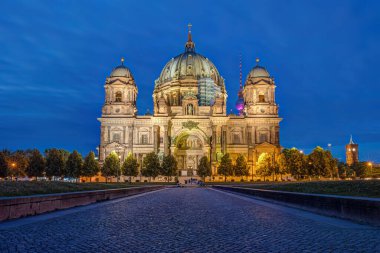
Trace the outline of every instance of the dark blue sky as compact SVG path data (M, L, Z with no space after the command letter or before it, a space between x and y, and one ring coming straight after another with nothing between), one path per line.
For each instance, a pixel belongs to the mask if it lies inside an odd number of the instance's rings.
M279 1L208 1L204 0L186 1L51 1L31 1L1 0L0 5L0 148L39 148L58 147L70 150L77 149L83 153L94 150L99 142L99 123L96 119L100 114L104 96L103 86L106 77L124 55L126 64L131 70L139 87L138 102L139 113L144 114L148 108L152 111L152 94L154 83L166 62L184 50L187 25L190 21L193 25L193 36L197 51L212 60L225 80L228 93L228 107L233 108L236 100L239 81L239 54L243 56L243 77L255 64L255 57L259 57L262 63L275 78L277 86L277 101L280 105L280 114L284 119L281 125L281 144L286 147L296 147L308 152L317 145L325 147L331 142L333 154L344 160L344 145L348 142L350 133L360 145L360 158L380 162L380 1Z

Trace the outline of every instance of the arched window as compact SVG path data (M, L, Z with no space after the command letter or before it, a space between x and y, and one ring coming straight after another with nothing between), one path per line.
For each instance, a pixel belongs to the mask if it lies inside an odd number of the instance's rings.
M118 133L114 133L113 136L113 142L115 142L119 143L121 139L121 135Z
M233 143L236 144L240 144L240 135L237 133L233 133Z
M259 138L260 143L263 143L268 141L268 135L265 133L260 133Z
M119 92L116 92L115 98L115 102L122 102L122 95L121 91L117 91Z

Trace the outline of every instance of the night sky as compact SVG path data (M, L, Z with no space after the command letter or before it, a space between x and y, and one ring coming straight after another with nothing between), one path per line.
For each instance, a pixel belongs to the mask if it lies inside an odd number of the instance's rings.
M242 54L244 79L254 65L256 56L275 79L277 87L276 98L280 108L281 144L285 147L296 147L308 153L317 145L327 148L327 144L331 142L333 154L338 158L344 159L344 145L349 142L350 133L359 145L361 160L380 161L380 1L302 1L207 1L203 0L181 1L67 1L32 1L0 0L0 148L23 149L36 147L42 150L51 147L65 148L71 151L76 149L85 154L99 145L99 118L104 98L104 81L114 67L120 64L120 57L125 56L125 64L131 69L139 89L137 100L139 115L153 109L152 98L154 83L167 61L183 52L187 36L187 23L192 23L193 39L196 44L196 51L207 57L214 63L225 80L228 94L228 111L234 109L239 85L239 55Z

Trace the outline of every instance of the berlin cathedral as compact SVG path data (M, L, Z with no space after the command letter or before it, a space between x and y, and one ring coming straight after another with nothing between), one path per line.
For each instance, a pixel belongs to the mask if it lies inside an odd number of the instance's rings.
M196 177L197 164L204 155L211 161L213 178L217 178L217 170L218 162L224 153L229 153L234 162L239 153L244 155L251 175L255 176L255 165L260 154L265 153L278 154L281 149L279 135L279 123L282 119L278 116L278 106L275 101L275 84L274 79L264 67L260 66L258 60L247 76L243 87L240 80L240 88L236 105L239 114L226 113L227 94L225 81L211 60L197 52L189 29L184 52L170 59L163 68L160 75L155 81L152 97L154 107L153 114L137 115L136 101L138 97L138 87L131 72L122 59L121 65L113 69L104 86L105 90L105 100L99 120L101 124L101 132L99 150L99 161L102 163L110 152L117 152L122 162L130 153L137 159L141 168L145 156L151 152L156 152L161 159L164 155L173 154L178 164L178 176L184 178Z

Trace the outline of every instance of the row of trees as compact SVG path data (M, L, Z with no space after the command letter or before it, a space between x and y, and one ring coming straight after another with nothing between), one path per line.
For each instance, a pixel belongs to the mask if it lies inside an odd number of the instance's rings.
M155 179L159 175L166 176L169 182L172 178L172 177L177 175L177 163L173 155L164 156L161 164L158 155L153 152L148 154L143 161L143 166L141 170L141 175L147 177ZM118 177L120 172L121 173L126 176L130 176L130 182L132 177L138 176L139 172L138 170L139 166L137 159L130 154L125 160L121 167L119 158L116 153L112 152L106 158L103 166L101 170L103 177L104 175L107 179L114 176Z
M36 149L23 151L19 150L14 152L4 150L0 152L0 177L4 178L6 177L17 178L25 176L32 178L42 177L45 176L51 180L67 178L93 177L100 172L108 180L110 177L129 176L131 182L131 177L135 177L139 175L139 165L137 159L131 154L121 163L118 155L114 151L109 155L101 168L95 158L95 154L91 152L83 159L80 153L76 151L70 152L60 149L48 149L42 154ZM368 175L370 169L367 163L363 162L356 163L350 166L336 160L328 150L324 150L320 147L316 147L310 154L306 155L294 148L290 149L285 149L278 155L267 153L261 154L256 165L256 175L266 178L270 177L274 180L280 178L284 175L290 175L298 180L308 178L333 177L364 177ZM160 175L165 176L169 182L173 177L178 175L177 166L177 162L173 155L167 155L160 161L158 155L152 152L144 158L141 170L141 175L145 177L154 178ZM239 154L234 164L229 154L224 154L221 159L218 166L218 174L224 176L225 180L229 176L249 176L249 169L244 156ZM210 162L206 156L201 158L197 167L197 174L204 179L212 174Z
M320 147L316 147L310 154L306 155L295 148L288 149L284 149L278 156L270 153L264 153L260 155L256 164L256 175L264 178L264 182L268 177L272 177L272 180L276 180L284 175L290 175L296 179L299 180L307 178L321 178L319 177L330 178L361 177L368 176L370 169L367 162L359 162L349 166L333 157L330 151L324 150ZM247 163L243 155L238 156L234 165L229 154L224 154L221 159L218 168L218 174L224 176L225 181L228 176L249 176L249 168L247 167Z
M31 178L46 177L54 180L58 178L62 179L65 177L74 178L78 178L82 176L87 177L91 177L95 175L99 172L100 168L93 152L91 152L83 159L80 153L74 151L71 153L65 150L59 149L47 149L44 155L37 149L23 151L20 150L13 152L6 150L0 151L0 177L4 178L9 177L19 179L17 178L27 176Z
M67 178L93 177L100 172L108 181L110 177L128 176L130 182L132 177L139 176L139 165L136 159L130 153L122 164L119 157L115 152L111 152L106 158L102 167L100 167L98 162L95 158L95 154L91 152L83 159L80 153L74 151L71 153L62 149L49 149L44 152L44 156L38 149L24 151L20 150L13 152L6 150L0 151L0 178L18 178L27 176L31 178L46 177L51 180ZM161 163L158 155L153 152L144 157L141 172L142 176L155 179L158 175L166 176L168 181L171 181L173 177L178 175L177 166L177 162L173 155L164 156ZM207 158L203 156L198 167L198 174L203 177L211 176L211 168Z
M167 181L171 181L173 177L178 176L177 162L174 156L170 155L164 156L161 162L158 155L153 152L146 155L146 156L143 160L141 171L141 175L145 177L153 178L154 179L160 175L166 177ZM109 177L118 176L118 171L120 167L120 162L118 156L114 153L110 153L105 160L103 167L101 170L103 175L107 178ZM121 173L126 176L133 177L138 176L139 172L138 170L139 166L137 159L130 155L129 155L124 162L121 167ZM211 175L211 166L209 160L205 156L201 158L197 167L197 174L204 179L206 177Z
M249 174L249 170L247 166L247 163L244 156L241 154L239 154L235 162L235 164L232 163L232 159L228 153L227 153L222 156L222 157L218 167L218 174L224 176L224 180L226 181L227 176L248 176Z
M298 180L308 178L333 178L356 177L363 177L368 176L369 168L366 162L362 162L356 163L350 166L334 158L329 150L325 150L320 147L316 147L310 154L306 155L295 148L289 149L283 149L280 155L274 156L273 154L265 153L259 156L256 170L256 174L265 178L272 176L273 180L278 176L282 177L282 175L289 174Z

